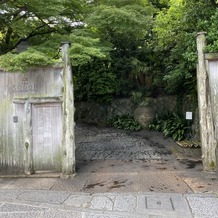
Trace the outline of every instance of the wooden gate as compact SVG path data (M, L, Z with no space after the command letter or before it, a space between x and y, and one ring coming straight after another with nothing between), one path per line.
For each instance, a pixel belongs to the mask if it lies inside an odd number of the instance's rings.
M52 171L61 171L61 163L62 165L61 157L61 153L62 131L62 110L61 103L45 103L41 104L32 104L32 119L33 141L33 166L35 171L47 170Z

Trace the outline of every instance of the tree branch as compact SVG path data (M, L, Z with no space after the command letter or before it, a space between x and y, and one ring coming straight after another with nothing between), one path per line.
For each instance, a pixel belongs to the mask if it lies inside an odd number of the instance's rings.
M5 38L5 44L8 45L10 44L10 41L11 35L13 31L11 27L9 27L6 33Z
M19 39L16 43L12 48L13 49L15 49L21 42L29 39L35 36L40 35L38 36L43 35L50 34L57 31L58 30L53 29L53 30L43 32L39 33L40 32L34 33L32 33L27 36L27 37Z

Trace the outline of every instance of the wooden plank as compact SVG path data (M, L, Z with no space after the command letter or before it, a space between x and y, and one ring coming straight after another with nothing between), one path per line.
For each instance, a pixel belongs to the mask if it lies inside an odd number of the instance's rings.
M62 48L62 58L64 62L63 77L64 90L63 95L63 138L62 142L63 152L63 156L62 173L67 176L71 175L75 173L75 162L76 164L75 155L75 140L74 125L75 127L74 118L74 111L75 113L74 102L73 82L72 73L70 60L69 53L69 43L63 43Z
M14 164L20 167L21 168L23 168L24 164L24 154L25 150L23 135L24 135L23 124L23 120L25 115L24 114L24 104L18 103L20 104L14 104L14 116L17 116L18 118L18 122L14 122L13 124L14 130Z
M208 60L207 62L209 78L210 85L210 89L212 105L212 111L214 124L215 130L215 136L217 143L218 141L218 59L216 60ZM218 148L216 148L216 159L218 162ZM216 169L218 169L218 168L216 165ZM217 163L215 164L217 165Z
M4 141L5 139L5 127L4 123L5 109L5 100L4 102L5 96L5 82L6 74L3 72L1 72L0 87L0 164L3 165L5 160L4 156L5 152L5 146L6 146Z
M61 152L62 130L62 126L61 103L48 103L46 104L37 104L33 105L33 115L32 119L33 131L33 154L34 166L35 170L61 170Z
M205 55L205 59L208 60L218 60L218 53L206 53Z
M206 40L205 33L199 33L197 37L198 62L197 78L198 84L198 95L199 113L200 123L201 141L202 157L203 169L206 171L212 171L216 170L216 156L215 152L217 144L215 137L215 133L213 120L212 113L212 108L209 83L208 75L206 69L205 63L205 59L203 51L206 45Z

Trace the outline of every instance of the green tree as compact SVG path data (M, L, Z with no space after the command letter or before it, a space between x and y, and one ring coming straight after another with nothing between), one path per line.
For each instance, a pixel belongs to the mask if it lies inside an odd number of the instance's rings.
M208 38L210 50L217 48L217 30L214 29L217 24L217 5L216 1L212 0L170 0L167 7L159 12L155 20L155 24L153 30L154 36L153 47L154 49L162 60L159 66L158 72L159 84L164 81L166 89L169 93L189 93L195 91L196 81L196 65L197 61L196 48L196 36L197 32L202 31L208 32Z
M39 66L47 65L59 60L60 55L57 55L58 49L61 41L69 41L74 43L70 50L72 60L74 65L82 64L90 61L95 57L101 58L106 56L109 47L101 44L99 39L95 36L86 31L78 31L84 26L83 19L86 12L86 8L87 4L85 0L74 1L70 0L54 0L42 1L30 0L27 2L23 0L0 1L0 56L0 65L3 69L13 71L25 71L29 68ZM28 42L28 49L18 54L16 47L23 42Z
M82 16L81 12L82 8L83 1L59 0L51 0L45 1L29 0L28 2L24 0L9 0L7 1L1 1L0 4L0 30L2 37L0 45L1 54L8 52L16 48L16 47L21 41L29 39L37 39L37 42L45 40L50 34L59 32L57 33L63 34L71 32L73 28L73 22L79 21Z
M144 87L143 78L148 71L149 67L147 65L148 49L147 45L152 27L153 20L153 16L155 12L155 8L146 0L133 0L135 1L125 0L117 1L100 0L92 2L95 5L94 10L91 10L89 16L87 16L85 20L87 27L97 34L103 42L108 42L112 45L112 49L110 53L110 58L106 60L106 65L110 67L107 70L117 78L117 85L114 91L114 95L129 95L132 89L136 88L136 85ZM136 77L137 84L132 81ZM100 64L97 60L96 65Z

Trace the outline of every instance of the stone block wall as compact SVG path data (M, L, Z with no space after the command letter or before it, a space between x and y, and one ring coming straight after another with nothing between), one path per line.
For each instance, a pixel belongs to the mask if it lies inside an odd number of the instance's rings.
M119 99L115 99L111 104L101 104L93 102L75 102L76 109L75 118L76 122L82 122L92 124L105 124L106 120L117 115L122 115L129 114L133 116L134 110L138 107L133 102L132 98L123 98ZM192 131L192 140L199 140L200 136L199 129L199 118L197 105L190 99L188 97L183 99L178 106L177 96L162 96L157 98L149 98L150 105L153 109L154 113L160 115L164 114L168 112L174 112L172 111L183 113L185 117L185 111L189 111L193 112Z
M160 96L162 97L154 98L149 98L150 105L153 109L155 113L156 114L161 115L166 113L169 112L177 111L177 97L175 96Z
M111 104L107 106L107 117L111 118L112 117L117 116L115 115L120 115L129 114L133 116L134 111L135 109L135 105L132 99L130 98L123 98L121 99L115 99Z
M133 115L135 109L136 109L137 105L135 105L132 99L133 98L123 98L119 99L115 99L111 104L103 104L92 102L76 102L75 104L76 108L75 119L77 122L81 122L97 124L101 124L105 123L106 119L113 117L117 115L121 115L128 114ZM156 115L157 114L163 114L170 111L171 112L176 110L177 104L176 96L164 96L166 97L152 98L149 99L150 105L153 109Z
M100 124L105 123L107 116L107 105L93 102L75 102L75 109L76 107L75 114L75 121L77 122L81 122L93 124Z

